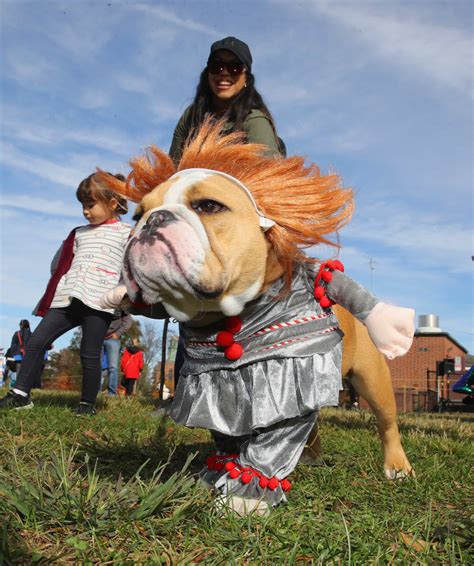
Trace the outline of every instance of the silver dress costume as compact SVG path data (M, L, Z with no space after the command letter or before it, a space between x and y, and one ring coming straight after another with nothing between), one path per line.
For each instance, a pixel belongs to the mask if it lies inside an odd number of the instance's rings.
M299 266L294 273L290 292L283 294L283 279L276 281L267 292L248 304L240 315L243 327L234 337L243 347L243 355L238 359L230 362L216 344L216 335L224 328L223 321L204 327L195 326L191 323L180 324L181 336L185 343L185 358L171 410L171 417L183 426L207 428L212 431L219 453L239 453L237 463L244 468L251 468L270 478L284 479L296 466L321 406L338 405L338 395L341 387L342 333L332 309L323 309L314 297L315 268L310 266ZM332 281L327 284L327 295L363 321L378 301L369 292L339 271L334 271ZM281 487L272 490L260 487L257 480L244 484L239 478L233 479L223 470L203 472L204 481L212 482L223 494L234 494L249 498L265 498L271 506L286 499Z

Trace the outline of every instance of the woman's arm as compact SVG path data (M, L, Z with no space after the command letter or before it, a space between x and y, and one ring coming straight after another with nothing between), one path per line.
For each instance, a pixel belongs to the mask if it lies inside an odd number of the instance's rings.
M268 118L261 111L252 111L244 122L243 127L244 131L246 134L248 143L256 143L265 145L268 149L265 151L265 155L270 156L277 156L281 155L277 137Z

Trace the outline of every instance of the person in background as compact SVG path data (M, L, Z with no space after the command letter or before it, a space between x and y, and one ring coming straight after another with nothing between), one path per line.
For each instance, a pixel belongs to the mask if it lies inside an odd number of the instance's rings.
M126 199L112 192L102 181L100 173L95 173L83 180L76 191L76 195L88 224L74 229L66 239L53 260L52 275L45 293L33 313L43 318L29 340L16 384L0 402L0 409L24 409L32 407L30 392L43 362L45 349L50 344L69 330L81 325L82 335L80 354L83 374L81 398L76 412L78 416L95 414L95 404L101 381L101 352L104 339L113 316L113 309L102 308L99 304L103 294L117 285L120 277L122 261L131 226L120 221L120 215L128 211ZM119 179L124 180L123 175L116 175Z
M104 342L104 347L108 361L108 365L106 373L108 376L108 395L114 396L117 395L118 379L118 372L120 356L120 337L128 331L132 324L132 317L123 311L116 311L107 331Z
M6 385L8 381L10 390L16 382L16 369L17 363L11 355L11 350L12 349L8 348L5 354L6 364L4 376L4 384Z
M14 358L16 362L16 374L20 371L23 358L25 354L25 350L31 336L30 324L28 320L22 319L19 323L19 330L14 333L12 337L10 348L10 357Z
M107 354L105 350L104 346L102 347L101 356L101 381L100 390L103 390L103 386L106 378L107 378L108 374L108 361Z
M124 379L124 384L126 391L126 395L129 396L134 393L136 383L139 378L144 365L144 361L143 354L139 346L138 341L134 339L131 345L128 344L122 356L121 363L121 369Z
M6 356L3 348L4 347L0 348L0 386L1 388L4 384L4 378L6 370Z
M235 37L227 37L212 43L206 66L201 73L193 102L184 112L175 128L169 154L175 164L179 162L186 142L199 128L207 117L225 120L224 131L228 133L237 131L244 132L247 143L257 143L266 146L265 155L272 156L286 156L286 148L282 139L278 137L274 120L261 95L255 87L255 77L252 73L253 58L247 44ZM175 388L184 359L184 348L180 338L178 344L174 369Z

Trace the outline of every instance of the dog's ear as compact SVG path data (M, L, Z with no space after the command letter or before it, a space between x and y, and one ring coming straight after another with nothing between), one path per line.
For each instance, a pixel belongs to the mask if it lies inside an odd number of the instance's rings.
M284 274L285 270L284 266L278 258L272 245L267 241L267 247L268 253L267 258L266 269L265 273L264 280L261 291L264 292L280 277Z

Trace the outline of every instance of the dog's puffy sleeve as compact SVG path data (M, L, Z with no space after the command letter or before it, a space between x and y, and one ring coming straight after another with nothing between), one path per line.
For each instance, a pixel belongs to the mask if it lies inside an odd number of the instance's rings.
M334 269L331 280L327 282L326 293L330 299L348 310L365 325L372 340L378 349L390 360L407 353L411 346L414 334L414 327L415 311L412 309L394 306L381 302L365 288L340 271Z

